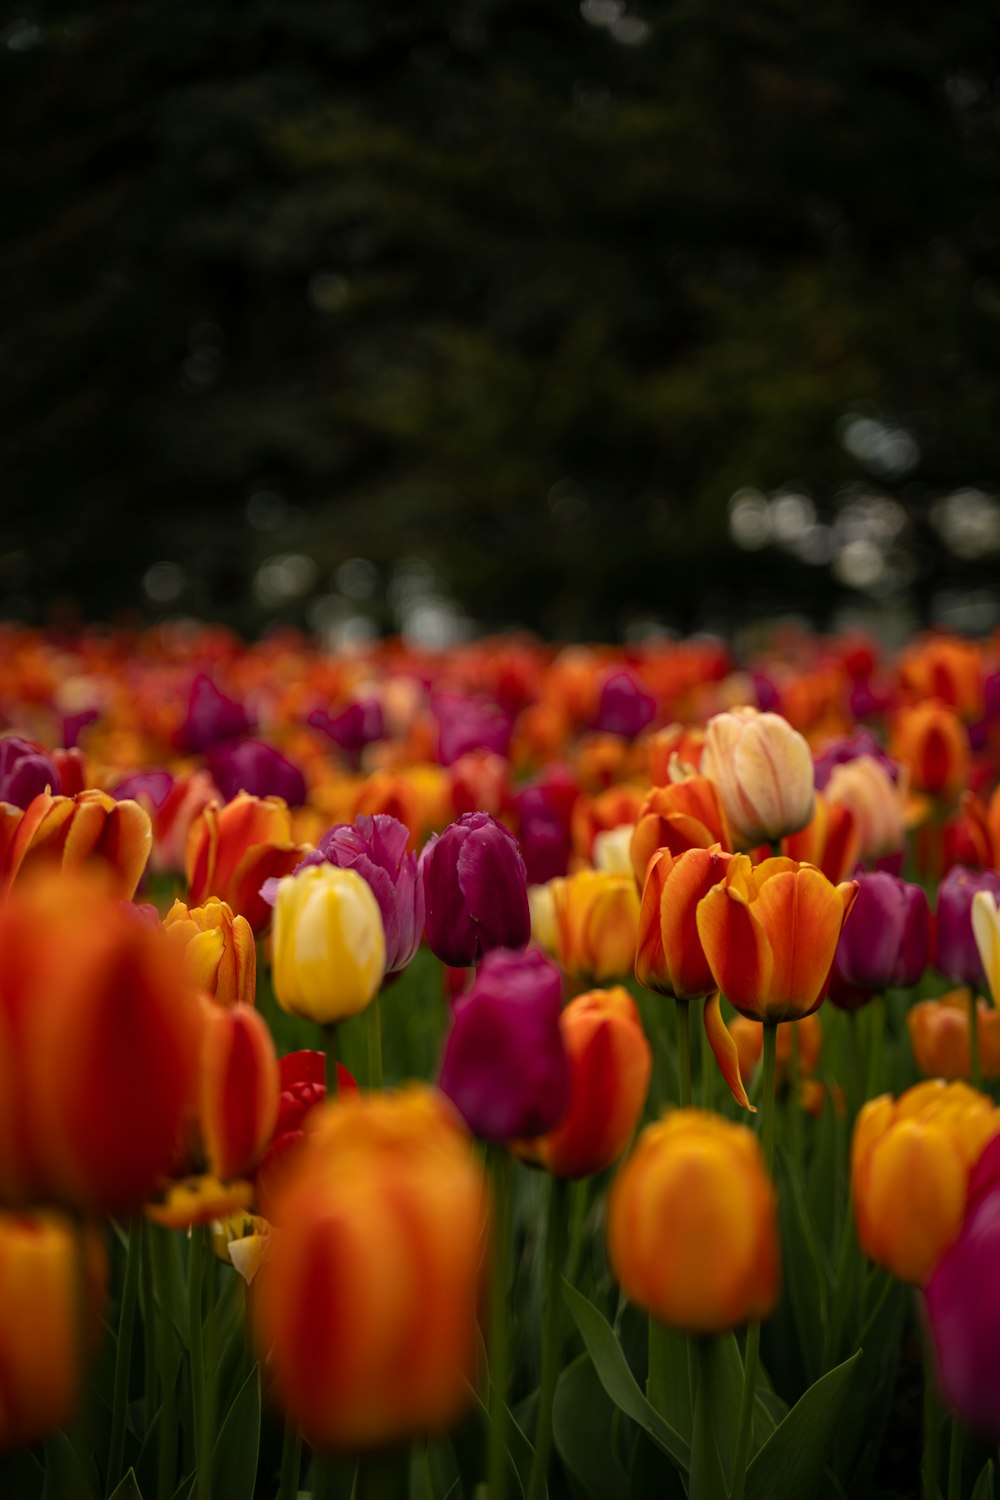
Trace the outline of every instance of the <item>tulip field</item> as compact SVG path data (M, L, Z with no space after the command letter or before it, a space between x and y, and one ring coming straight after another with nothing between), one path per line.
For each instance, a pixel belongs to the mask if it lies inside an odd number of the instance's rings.
M0 631L0 1500L809 1500L1000 1500L1000 641L926 634L894 654L865 638L790 634L749 662L710 640L557 647L514 635L432 653L389 640L338 656L291 630L248 645L221 628L172 623L148 630Z

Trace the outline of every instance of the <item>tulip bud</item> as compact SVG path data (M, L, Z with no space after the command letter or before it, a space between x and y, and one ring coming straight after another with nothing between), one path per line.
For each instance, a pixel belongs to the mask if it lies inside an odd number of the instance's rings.
M485 1239L486 1187L469 1139L449 1104L429 1089L413 1086L395 1095L369 1094L336 1100L313 1113L303 1150L280 1192L277 1214L283 1228L255 1281L255 1334L289 1422L321 1449L354 1450L445 1429L463 1413L471 1397L477 1345L477 1305Z
M555 958L566 973L577 980L603 982L628 976L633 970L639 915L639 897L632 874L613 874L592 870L585 870L550 883L556 932Z
M966 785L968 773L969 747L966 730L955 712L942 702L934 699L900 711L893 725L891 749L894 757L908 767L912 789L946 801L953 800Z
M279 797L290 807L299 807L306 802L306 785L302 770L274 747L261 741L245 739L211 747L206 754L207 767L224 800L229 802L242 792L261 798L272 796Z
M776 1192L765 1168L759 1144L750 1130L698 1109L672 1111L642 1132L631 1156L617 1174L609 1197L607 1223L608 1250L612 1268L628 1298L667 1326L699 1334L719 1333L768 1316L777 1303L780 1287L780 1260Z
M449 965L460 967L477 963L490 948L521 948L531 935L525 867L515 838L487 813L472 813L463 816L425 846L420 859L420 875L425 897L427 943L436 956Z
M439 1085L442 1093L451 1099L473 1133L485 1139L503 1141L540 1134L552 1128L562 1118L569 1096L570 1078L566 1047L560 1028L562 980L557 968L537 949L522 954L496 950L484 958L471 989L454 1005L452 1026L445 1042Z
M182 951L186 972L194 986L208 995L219 1004L227 1007L238 1003L253 1006L256 995L256 949L252 929L244 917L236 916L226 902L211 896L202 907L189 908L177 899L162 924Z
M919 1002L910 1009L906 1018L914 1060L921 1073L930 1078L971 1079L970 1017L971 993L970 989L960 989L935 999ZM1000 1011L979 997L976 1004L980 1074L985 1079L1000 1077Z
M197 754L219 743L236 738L254 728L254 721L242 704L226 696L205 673L199 673L194 678L190 691L185 718L178 730L177 739L179 747L184 753Z
M978 892L990 893L994 898L1000 893L1000 873L993 871L973 872L957 866L948 872L938 888L934 962L939 971L952 981L978 988L982 987L986 978L983 961L973 927L973 901ZM985 938L987 930L980 917L980 928Z
M199 1114L203 1144L211 1173L224 1180L244 1175L253 1169L271 1138L278 1110L280 1084L278 1064L271 1034L261 1014L241 1004L226 1010L209 1003L205 1005L201 1052Z
M718 788L736 849L750 849L805 828L814 814L813 761L806 740L779 715L744 707L714 716L708 723L701 770Z
M653 854L642 896L635 963L635 976L645 988L683 1000L700 999L717 987L699 937L696 920L697 906L704 896L723 879L734 856L715 849L689 849L675 858L666 848Z
M928 961L930 942L930 914L924 889L884 872L861 873L856 877L857 896L837 946L831 985L831 1002L850 1010L870 999L871 995L891 987L910 988L920 980Z
M519 1144L517 1153L558 1177L578 1179L604 1170L615 1162L628 1145L645 1105L653 1058L635 1003L627 990L618 986L607 990L594 990L578 996L560 1013L560 1029L569 1060L569 1100L561 1119L547 1134Z
M988 1141L1000 1133L1000 1114L989 1099L963 1084L932 1080L915 1086L895 1101L886 1094L865 1104L858 1117L852 1143L851 1166L852 1199L860 1244L867 1255L904 1281L923 1285L947 1247L956 1239L964 1219L969 1173Z
M336 1023L362 1011L378 992L385 973L385 939L379 905L368 883L353 870L321 863L279 881L274 915L272 980L277 1001L287 1012L325 1024Z

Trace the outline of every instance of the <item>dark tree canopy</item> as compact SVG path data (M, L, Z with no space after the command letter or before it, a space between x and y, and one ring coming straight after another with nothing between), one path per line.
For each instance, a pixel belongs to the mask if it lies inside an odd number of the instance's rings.
M843 592L822 536L852 484L901 500L909 512L902 583L919 598L941 577L976 585L995 568L987 548L950 559L927 517L935 496L1000 480L1000 25L980 0L952 4L685 0L627 8L615 0L409 0L141 0L87 5L30 1L2 35L2 280L0 608L44 615L65 597L94 617L148 604L141 578L158 560L177 565L152 607L203 611L254 629L276 613L300 619L348 558L375 564L371 609L390 624L383 586L400 558L430 557L447 593L484 625L521 621L551 633L617 634L630 613L689 627L728 610L750 610L773 589L822 615ZM726 506L743 486L770 494L785 483L807 491L816 507L818 550L738 549L730 540ZM317 567L271 605L252 581L269 555L305 554Z

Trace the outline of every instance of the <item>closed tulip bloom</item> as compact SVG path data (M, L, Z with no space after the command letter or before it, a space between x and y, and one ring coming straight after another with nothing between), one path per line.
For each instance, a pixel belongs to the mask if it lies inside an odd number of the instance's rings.
M537 950L519 953L496 950L484 958L471 989L454 1005L452 1025L445 1042L439 1081L440 1092L450 1098L472 1132L483 1139L502 1141L544 1133L559 1122L568 1103L570 1078L566 1046L560 1027L563 982L556 966Z
M381 986L385 970L385 939L378 902L366 881L356 871L326 864L308 867L279 883L274 914L272 976L275 995L283 1010L323 1024L337 1023L363 1010L372 1000Z
M968 733L955 711L939 700L934 699L900 710L893 725L891 749L894 757L908 768L913 790L947 801L954 800L967 784L969 761Z
M977 893L983 892L996 897L1000 892L1000 874L995 871L971 871L957 865L948 872L938 889L934 947L934 962L939 971L954 982L981 989L987 977L973 925L973 903ZM980 930L984 938L988 938L989 930L984 918L979 917Z
M211 896L203 906L190 908L178 899L163 920L164 926L183 953L183 963L193 984L219 1004L227 1007L238 1003L254 1006L256 994L256 948L252 929L245 918L234 914L226 902Z
M266 927L271 917L271 908L259 893L266 879L286 876L299 862L304 851L293 842L290 814L286 804L276 797L261 799L242 793L222 807L215 800L206 805L189 829L186 856L189 904L200 905L214 894L247 919L256 934Z
M573 999L560 1015L560 1028L569 1061L569 1100L560 1122L548 1133L518 1146L519 1154L558 1177L576 1179L605 1170L624 1152L635 1130L645 1105L653 1057L634 1001L627 990L618 986L605 990L592 990Z
M227 1009L205 1002L200 1062L199 1118L208 1169L221 1180L247 1175L255 1166L270 1141L278 1113L280 1082L278 1062L271 1034L262 1016L245 1005Z
M306 802L306 783L301 769L273 746L258 740L244 739L212 747L206 754L207 767L224 800L228 802L242 791L260 798L271 796L279 797L290 807L299 807Z
M928 963L930 946L930 913L924 889L884 872L860 873L856 878L857 895L849 920L845 924L836 952L834 971L837 981L851 990L863 992L865 998L891 987L909 988L920 980ZM831 985L831 998L838 1004L837 986Z
M744 854L730 860L722 882L709 891L699 903L696 916L698 934L715 983L737 1010L753 1019L776 1022L799 1019L819 1007L824 997L841 932L856 895L858 885L851 881L834 886L821 872L783 857L769 859L754 867Z
M919 1002L908 1011L906 1019L914 1060L921 1073L928 1077L969 1080L971 1076L970 1017L971 993L969 989L960 989L936 999ZM980 1075L985 1079L1000 1077L1000 1011L979 997L976 1002Z
M492 948L521 948L530 937L530 918L524 862L515 838L489 814L476 812L465 815L427 843L420 857L420 874L425 900L425 934L430 949L445 963L459 968L476 963Z
M707 727L701 770L718 787L735 848L747 850L796 832L810 823L814 808L813 760L806 740L779 715L742 707L713 716Z
M861 839L855 815L850 808L830 801L822 793L817 792L813 820L803 829L782 839L781 852L795 861L815 865L830 880L837 883L847 878L855 868L861 851Z
M833 768L826 787L825 796L832 808L844 808L852 814L858 835L860 859L870 862L901 850L905 842L906 824L905 786L893 779L880 760L869 756L861 756Z
M640 806L631 847L632 864L636 879L643 886L650 859L661 848L676 856L691 848L707 849L715 845L727 850L733 846L717 786L705 776L693 775L664 786L654 786Z
M936 1359L939 1382L946 1403L961 1421L992 1443L1000 1439L1000 1295L996 1272L1000 1251L1000 1145L995 1140L986 1147L970 1178L966 1217L953 1243L942 1254L925 1288L925 1305Z
M610 1262L626 1296L668 1327L699 1334L719 1333L768 1316L777 1304L780 1288L780 1252L775 1189L767 1173L758 1141L752 1131L701 1110L676 1110L645 1129L613 1183L608 1204L607 1233Z
M206 674L198 673L192 682L185 717L178 730L177 741L180 749L185 753L198 754L216 745L244 734L254 727L253 718L242 704L224 694Z
M638 929L639 897L633 876L584 869L568 877L550 882L556 935L555 957L566 973L579 980L602 982L627 977L633 969Z
M87 864L100 865L110 893L128 901L133 896L144 871L152 845L152 829L148 813L134 801L118 801L102 791L90 789L69 797L39 793L5 834L0 867L0 896L9 890L15 879L45 865L68 872Z
M666 848L652 857L642 895L635 962L635 976L646 989L682 1000L699 999L718 988L699 936L696 915L699 903L724 877L734 856L716 849L690 849L676 857Z
M605 679L601 687L594 727L598 732L616 735L629 740L635 739L656 717L656 699L643 689L630 672L623 670L610 673Z
M963 1084L931 1080L915 1086L895 1101L887 1094L865 1104L858 1117L852 1143L851 1168L852 1199L860 1244L867 1255L904 1281L923 1286L946 1248L956 1239L964 1219L969 1173L988 1142L1000 1132L1000 1114L989 1099Z
M47 1213L27 1215L0 1214L0 1305L5 1310L0 1340L0 1368L3 1372L3 1398L0 1402L0 1452L26 1447L67 1425L76 1413L84 1375L80 1329L86 1329L89 1344L95 1343L106 1299L107 1262L99 1233L92 1229L82 1231L68 1217ZM84 1255L84 1275L80 1269L81 1248Z
M323 1106L311 1116L304 1149L280 1192L276 1213L282 1229L255 1281L255 1335L289 1422L319 1448L351 1451L446 1429L463 1414L471 1400L476 1359L480 1273L486 1246L487 1190L469 1138L449 1103L426 1087L413 1086L396 1094L351 1096Z

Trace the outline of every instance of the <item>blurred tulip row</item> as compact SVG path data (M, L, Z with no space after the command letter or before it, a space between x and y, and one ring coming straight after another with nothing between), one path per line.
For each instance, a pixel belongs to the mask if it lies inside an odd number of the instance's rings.
M783 635L749 664L702 640L622 651L499 639L432 656L390 642L336 659L290 632L247 647L222 630L176 624L143 634L99 631L68 637L3 627L0 678L0 1495L17 1500L293 1500L296 1496L448 1500L921 1496L1000 1500L1000 1292L1000 642L928 636L891 658L869 641Z

